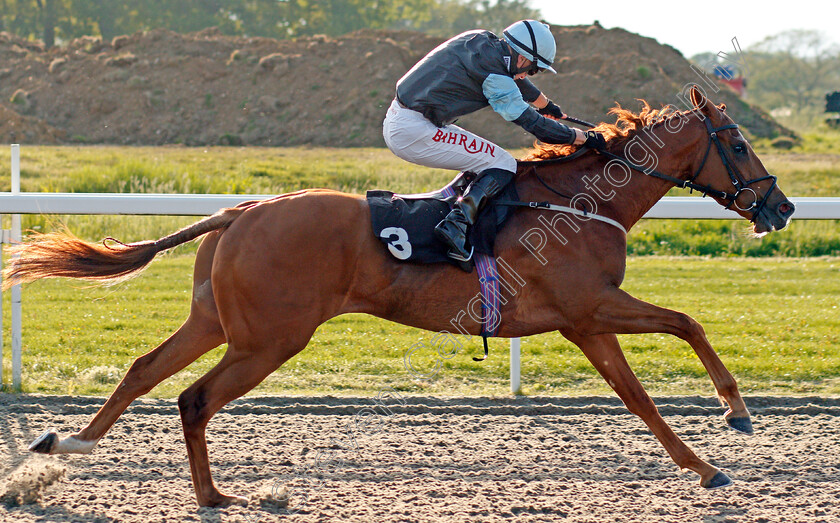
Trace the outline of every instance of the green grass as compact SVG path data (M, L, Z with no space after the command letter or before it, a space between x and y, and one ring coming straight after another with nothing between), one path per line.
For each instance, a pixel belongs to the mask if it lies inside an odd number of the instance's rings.
M720 256L724 257L739 256L764 257L775 256L805 257L810 256L840 256L840 228L836 220L793 220L785 230L757 239L750 235L750 224L745 221L713 220L643 220L628 233L628 254L633 255L665 255Z
M332 148L187 147L51 146L26 146L21 148L21 190L53 192L126 192L275 194L313 187L327 187L350 192L360 192L368 189L387 187L396 191L433 190L455 175L439 169L429 169L404 162L385 149L369 148L342 149ZM9 149L0 147L0 165L9 165ZM0 181L0 191L9 191L10 180L4 177Z
M629 260L625 289L641 299L689 313L703 324L713 345L739 382L744 394L840 394L840 317L837 312L840 299L839 258L794 259L634 257ZM111 392L134 359L155 347L180 325L188 313L192 256L164 256L137 279L107 288L59 280L38 281L23 288L24 390L28 392L105 395ZM474 338L459 355L447 360L437 376L425 381L414 378L404 369L403 354L418 341L432 347L431 333L355 313L337 318L321 326L307 349L269 377L253 393L365 395L389 385L408 394L467 395L503 395L508 393L508 340L491 339L491 357L481 364L471 360L481 352L480 338ZM555 333L524 338L522 370L524 393L544 395L612 394L577 348ZM620 336L629 361L652 394L714 394L709 378L688 345L672 336L654 334ZM153 390L151 396L174 397L217 363L224 348L215 349ZM413 360L418 370L431 367L431 350L419 350ZM9 350L3 365L7 382L10 378ZM4 325L8 331L10 313L6 296Z
M840 154L840 129L829 128L827 125L821 125L807 129L800 133L800 139L794 147L783 154ZM753 145L758 153L778 152L778 150L771 148L771 139L758 139L753 141Z

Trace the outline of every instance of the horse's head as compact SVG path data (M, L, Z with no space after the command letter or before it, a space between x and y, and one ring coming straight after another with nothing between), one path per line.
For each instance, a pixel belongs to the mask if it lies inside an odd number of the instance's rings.
M725 105L715 106L696 86L691 89L691 100L698 114L702 115L708 138L707 146L701 148L695 162L691 183L705 187L709 195L721 204L753 222L753 232L758 235L784 228L796 209L778 187L775 176L770 175L734 122L725 112Z

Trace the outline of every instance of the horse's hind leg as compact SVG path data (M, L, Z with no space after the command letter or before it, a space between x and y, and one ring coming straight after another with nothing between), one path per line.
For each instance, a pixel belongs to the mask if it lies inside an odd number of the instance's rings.
M662 418L653 402L631 369L622 352L615 334L605 334L590 336L582 336L569 332L562 332L565 337L580 347L584 354L609 385L613 388L625 404L630 412L640 417L665 448L673 460L681 470L692 470L701 476L700 485L707 488L716 488L731 485L731 480L716 468L700 459L673 431Z
M198 504L202 506L224 506L232 504L247 504L247 500L241 497L223 494L214 485L210 469L205 434L207 424L213 415L226 404L251 390L287 360L305 347L314 330L302 333L300 327L293 342L287 339L280 343L256 343L245 348L235 342L230 342L227 352L218 365L181 394L178 401L188 453L193 484Z
M51 454L74 453L89 453L134 399L146 394L159 383L182 369L202 355L224 342L224 334L220 325L210 284L210 268L219 234L210 234L203 242L196 257L194 276L193 298L190 315L182 326L157 348L137 359L104 405L85 428L77 434L62 439L52 430L47 431L32 443L30 451Z

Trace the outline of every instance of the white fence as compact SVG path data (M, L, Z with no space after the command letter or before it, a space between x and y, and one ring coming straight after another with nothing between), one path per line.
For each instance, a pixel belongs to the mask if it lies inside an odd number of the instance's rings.
M19 171L20 167L19 147L12 145L12 192L0 194L0 215L12 214L12 230L3 231L2 237L3 243L12 243L20 241L20 214L76 214L87 215L102 214L125 215L186 215L203 216L211 214L224 207L230 207L245 201L271 198L271 195L182 195L160 194L92 194L70 193L20 193ZM685 197L666 197L661 200L646 214L644 218L681 219L743 219L735 213L724 209L710 198ZM795 219L840 219L840 198L812 197L808 198L790 198L796 206ZM19 286L13 286L12 291L12 369L14 390L21 390L22 331L21 326L21 292ZM511 391L516 394L520 392L520 339L511 339L510 352L510 373ZM3 343L2 338L2 300L0 300L0 384L2 380Z
M245 201L267 199L277 195L160 194L60 193L0 193L0 214L65 214L102 215L166 215L203 216L211 214L224 207L229 207ZM686 197L664 197L643 217L658 219L744 219L732 211L726 210L710 198ZM789 198L796 206L795 219L840 219L840 198L824 197Z

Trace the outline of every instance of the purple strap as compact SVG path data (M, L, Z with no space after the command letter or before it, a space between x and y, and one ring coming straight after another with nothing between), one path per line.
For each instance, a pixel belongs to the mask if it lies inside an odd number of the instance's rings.
M482 327L482 335L489 337L495 336L498 330L499 325L500 303L500 288L497 275L498 273L495 257L477 253L473 256L479 279L482 298L482 317L484 320ZM488 324L492 321L494 324Z
M457 194L456 191L452 185L453 184L451 184L441 189L441 194L446 198L453 196Z

